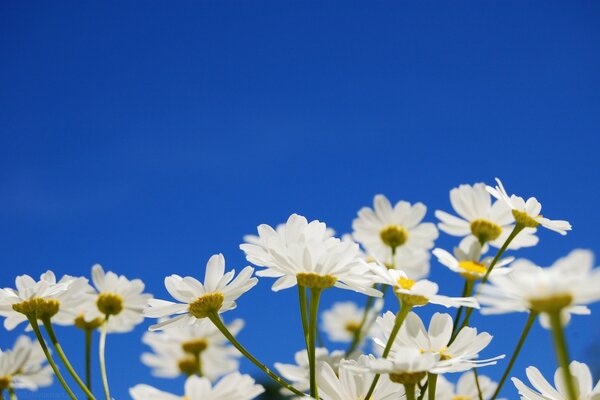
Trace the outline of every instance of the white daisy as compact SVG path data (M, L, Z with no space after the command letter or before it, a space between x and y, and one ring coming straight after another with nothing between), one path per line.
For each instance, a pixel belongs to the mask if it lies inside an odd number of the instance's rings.
M373 325L377 316L383 305L382 299L378 299L375 304L369 311L363 325L364 312L364 308L360 308L353 302L337 302L328 310L322 312L322 329L327 335L330 341L335 342L350 343L359 335L363 337L368 334ZM362 332L359 332L360 328Z
M338 369L336 372L328 363L319 363L318 368L319 396L324 400L333 400L364 399L375 376L375 374L367 370L361 372L361 369L365 369L369 360L374 360L373 356L368 356L362 355L357 361L351 360L342 360ZM375 390L369 398L371 400L396 400L404 395L402 387L390 381L388 375L382 375Z
M504 355L488 359L478 360L479 353L491 342L492 336L487 333L478 333L476 328L466 327L460 330L455 339L451 342L453 327L453 321L451 316L447 314L435 313L431 319L428 331L416 313L409 313L393 343L390 354L395 353L407 347L415 348L424 353L428 352L437 355L437 361L430 371L435 373L462 372L467 370L496 364L496 360L504 358ZM374 338L374 342L383 350L391 334L396 318L392 312L388 312L376 321L382 328L384 339Z
M180 303L155 299L149 301L149 307L143 311L146 316L154 318L163 318L177 315L176 317L170 318L150 327L150 330L163 329L168 326L191 325L199 319L205 318L211 313L221 313L235 308L237 299L257 284L258 280L252 276L254 269L248 266L234 279L235 270L225 273L225 260L222 254L218 254L211 257L206 266L204 284L192 277L181 277L177 275L172 275L165 278L165 285L167 292Z
M561 368L557 369L554 376L554 388L543 376L537 368L531 366L526 369L526 374L530 382L534 389L529 388L520 380L516 378L512 378L512 380L518 390L522 400L569 400L569 396L564 382ZM594 387L592 377L590 370L586 364L575 361L572 361L568 368L574 378L578 400L596 400L600 399L600 381Z
M479 302L485 307L481 310L483 314L499 314L513 312L526 312L530 310L544 313L561 310L564 324L568 323L570 314L589 314L589 309L585 306L600 299L600 268L593 269L593 253L586 250L574 250L565 257L558 260L550 267L544 268L535 265L529 261L521 259L514 262L510 274L491 276L489 283L483 286L478 297Z
M546 228L557 232L566 236L566 232L571 230L571 226L569 222L564 220L551 220L540 215L542 207L535 197L530 197L526 201L521 197L515 195L509 196L500 180L496 177L497 187L486 186L486 190L497 199L505 203L512 211L514 217L517 222L526 227L534 228L540 225Z
M0 315L5 317L4 325L7 330L11 330L21 323L27 321L27 316L31 315L40 319L44 318L63 319L62 304L68 304L72 298L80 295L82 288L88 283L85 278L62 277L61 281L57 282L55 275L52 271L47 271L40 276L40 280L36 281L28 275L22 275L15 278L16 289L8 288L0 289Z
M217 383L213 386L208 378L201 378L196 376L192 376L187 379L185 385L185 391L183 399L188 400L252 400L265 391L261 385L256 384L253 378L248 375L242 375L236 372L225 376ZM130 394L134 400L181 400L183 397L162 391L147 385L138 385L130 389Z
M437 377L437 381L435 395L436 400L479 400L479 393L474 375L472 371L468 371L461 375L456 384L454 384L446 379L442 374ZM498 384L486 376L478 375L478 381L483 400L490 400ZM428 398L428 392L427 390L424 398Z
M153 295L143 293L145 286L143 282L139 279L130 280L122 275L118 275L111 271L105 272L101 265L97 264L92 267L92 280L97 291L92 295L97 308L91 308L85 318L87 321L108 317L107 332L117 332L122 333L131 331L134 327L142 322L144 318L142 312Z
M367 368L371 371L378 374L388 374L391 381L397 383L408 385L416 385L425 377L427 373L434 369L437 362L438 356L429 352L422 352L413 347L397 347L395 352L386 358L371 359L366 362Z
M414 307L425 305L429 303L441 305L448 307L458 307L462 306L466 307L479 308L478 302L472 297L448 297L437 294L439 289L437 284L425 279L416 281L409 278L403 271L390 269L380 266L375 270L377 277L377 282L389 285L393 288L396 295L401 301Z
M466 242L461 242L461 246L454 248L454 255L440 248L433 249L433 253L437 258L440 263L448 268L452 271L457 273L469 280L478 280L484 277L494 257L488 257L481 259L482 247L478 241L472 241L469 246L465 249ZM510 257L498 261L489 275L503 275L509 273L510 269L505 267L514 259Z
M294 387L300 391L308 391L310 387L309 362L307 352L306 350L301 350L296 352L294 357L296 364L274 363L275 367L284 378L291 383ZM345 351L334 351L330 353L326 348L316 348L315 355L315 361L329 364L334 369L332 370L337 371L340 362L345 356ZM288 390L282 389L283 393L289 394Z
M38 343L33 341L27 336L22 335L17 338L13 348L5 351L0 350L0 393L8 388L17 389L25 389L34 391L41 387L51 386L53 378L53 372L50 366L46 364L46 358L41 348Z
M371 267L361 258L359 247L356 243L342 241L328 235L326 224L315 220L309 223L306 218L293 213L287 221L285 229L279 232L267 225L260 225L258 229L260 244L243 244L239 247L245 252L248 262L267 268L256 273L259 276L278 278L271 288L275 291L285 289L300 284L306 287L324 289L334 286L380 297L382 293L372 288Z
M246 243L254 245L263 246L263 242L260 236L251 234L247 234L249 235L244 235L243 240ZM281 235L285 235L286 223L281 223L275 227L276 232ZM336 232L332 228L328 227L325 232L325 237L334 237ZM342 238L343 241L345 236L350 236L346 234Z
M200 372L204 376L213 381L220 376L237 370L239 366L238 357L242 356L209 320L203 319L193 325L173 327L160 332L147 332L143 337L142 341L153 349L153 353L143 353L141 359L143 363L152 368L152 374L157 377L172 378L182 375L192 375ZM244 324L240 318L227 325L228 329L234 336L238 334ZM199 362L195 357L199 357Z
M438 236L438 232L434 224L422 222L427 210L426 206L421 203L411 204L405 201L400 201L393 206L384 195L375 195L373 203L373 209L364 206L358 213L358 217L353 222L353 236L366 250L370 254L390 267L402 269L414 279L418 279L427 275L429 268L429 252Z
M462 237L474 237L481 243L489 243L493 246L499 248L504 244L514 227L515 221L510 208L502 201L497 201L493 203L490 195L486 190L486 185L482 183L471 185L464 184L450 190L450 201L458 217L440 210L435 211L436 217L441 221L438 225L439 229L450 235ZM534 246L540 240L535 236L536 228L526 228L509 244L508 249L516 249Z

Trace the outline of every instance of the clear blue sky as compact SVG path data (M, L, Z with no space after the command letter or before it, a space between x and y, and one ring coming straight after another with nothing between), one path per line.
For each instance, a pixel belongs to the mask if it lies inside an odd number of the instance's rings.
M543 231L539 247L521 253L545 265L577 246L600 251L598 230L600 94L600 3L596 1L325 2L274 1L122 2L1 2L0 12L0 287L12 286L15 274L38 274L50 266L60 273L87 274L93 263L146 281L148 290L164 299L163 276L172 273L200 276L208 256L223 251L230 266L242 267L246 264L237 244L260 223L277 224L293 212L324 220L340 233L347 232L358 208L371 203L373 194L384 193L394 200L424 201L429 207L428 221L436 208L449 210L448 190L455 185L503 177L510 191L539 197L547 216L570 219L575 229L566 237ZM248 319L240 338L266 362L288 361L301 345L294 289L273 295L267 278L227 316ZM141 327L133 334L110 336L108 362L115 396L123 400L128 386L145 381L173 390L182 382L151 381L148 369L139 363ZM525 366L536 363L547 375L555 369L549 334L537 326L514 372L522 377ZM497 335L488 356L513 347L526 316L478 319L481 327ZM597 305L593 317L577 318L569 328L573 355L580 360L593 361L589 348L600 329ZM433 279L442 280L446 294L459 292L459 281L435 263ZM61 329L69 354L82 350L81 338ZM326 292L324 302L354 297L344 292ZM0 332L0 347L12 343L15 333ZM443 236L437 244L448 247L456 241ZM501 367L484 371L498 377ZM515 391L509 386L507 397L515 399Z

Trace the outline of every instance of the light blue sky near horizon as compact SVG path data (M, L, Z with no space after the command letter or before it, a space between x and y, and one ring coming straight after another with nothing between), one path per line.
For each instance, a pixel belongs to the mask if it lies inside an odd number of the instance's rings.
M541 229L539 246L518 253L545 266L579 246L600 252L598 235L600 94L599 3L591 1L419 2L215 2L6 2L0 3L0 287L13 287L16 274L37 275L50 267L59 274L88 274L93 263L146 282L148 291L160 298L167 297L161 280L170 273L203 277L205 261L214 253L223 252L229 266L240 270L247 263L238 247L244 234L253 233L259 223L282 223L293 211L325 222L341 234L349 232L356 212L380 192L394 200L423 201L428 207L427 221L435 222L434 209L451 210L447 191L461 183L488 182L499 175L511 192L539 198L548 217L569 219L574 228L566 237ZM269 279L262 279L257 287L240 299L238 309L224 315L226 319L245 318L246 325L239 338L265 362L290 361L301 345L295 289L272 294ZM131 334L109 337L108 370L116 399L128 398L127 388L142 381L177 393L182 382L152 378L138 358L146 348L139 341L150 320ZM593 316L575 318L568 331L574 358L592 363L600 359L598 305L593 305ZM476 324L496 337L482 357L511 352L526 316L476 317ZM556 366L548 332L536 325L513 374L522 378L527 365L536 365L550 378ZM459 294L462 282L433 261L431 278L441 283L443 294ZM60 327L59 334L80 367L81 336ZM333 289L324 295L323 308L338 300L364 301L364 297ZM23 328L8 333L0 329L0 348L8 347ZM442 234L436 245L450 249L458 240ZM498 378L505 363L480 372ZM424 317L445 309L433 306L423 309ZM505 397L516 398L516 391L508 384ZM243 371L260 374L244 361ZM40 393L59 393L55 386Z

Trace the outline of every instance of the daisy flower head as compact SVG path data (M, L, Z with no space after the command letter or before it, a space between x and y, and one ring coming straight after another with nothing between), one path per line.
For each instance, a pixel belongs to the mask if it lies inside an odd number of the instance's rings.
M535 228L540 225L546 228L564 235L572 228L569 222L564 220L551 220L544 217L540 214L542 207L541 203L534 197L530 197L525 201L522 197L515 195L509 196L504 187L500 179L496 178L497 186L493 187L489 186L486 187L487 191L498 200L503 202L509 207L516 222L524 227L531 228Z
M158 332L148 332L144 334L142 341L152 349L153 353L143 353L141 359L143 363L151 368L154 376L166 378L173 378L183 375L201 374L212 381L223 375L237 370L239 366L238 359L241 355L209 320L203 319L192 325L177 326ZM238 319L227 325L228 330L235 336L242 328L244 324L242 320Z
M475 400L479 399L479 391L477 385L481 391L482 400L491 400L498 384L488 377L483 375L478 375L478 381L476 382L474 374L470 371L461 374L456 384L449 381L442 375L438 375L435 394L436 400ZM426 399L428 395L428 390L424 397Z
M118 275L111 271L105 272L101 265L97 264L92 267L92 280L96 290L92 297L96 307L89 307L85 316L85 321L97 321L102 320L107 322L107 332L116 333L124 333L133 330L135 326L141 323L144 317L142 313L152 296L143 292L145 287L144 283L139 279L130 280L126 277L122 275Z
M377 299L375 304L365 317L364 308L360 308L353 302L336 302L331 309L327 310L322 313L322 328L331 342L351 343L358 335L363 336L362 332L369 332L377 316L383 305L382 299Z
M239 246L245 253L248 261L258 266L267 268L257 272L257 276L278 278L271 288L275 291L290 288L297 284L309 288L327 289L334 286L339 288L352 290L381 298L381 293L372 288L373 283L371 268L362 258L358 244L338 239L329 235L325 224L317 220L309 222L305 217L293 213L287 221L285 228L278 231L265 224L258 226L260 244L245 243Z
M467 370L496 364L497 360L505 357L503 355L489 359L479 360L479 353L492 341L492 336L486 332L478 333L476 328L463 327L452 342L453 322L452 317L448 314L435 313L432 317L427 330L422 321L416 314L411 312L407 315L406 319L394 341L391 350L391 354L407 347L415 348L424 353L431 353L437 356L435 365L430 371L436 373L462 372ZM385 340L374 339L375 344L383 350L393 329L395 318L394 313L388 312L377 321L382 329Z
M407 385L416 385L425 377L428 372L435 368L438 356L429 352L422 352L418 349L413 347L397 347L395 352L390 354L387 358L369 359L366 363L368 369L374 373L381 374L388 374L391 381L397 383Z
M374 360L373 356L361 355L358 360L342 360L338 369L336 372L328 363L319 363L318 368L319 396L324 400L333 400L364 399L368 392L370 385L375 377L374 373L368 370L367 364L370 360ZM386 374L380 377L378 384L369 399L374 400L395 400L404 396L403 390L390 380Z
M41 274L39 282L28 275L18 276L15 280L16 289L8 288L0 289L0 315L5 317L4 325L7 330L11 330L29 318L35 318L41 320L55 318L59 321L63 321L63 313L68 313L68 308L64 308L74 297L78 297L87 283L87 279L83 278L65 277L58 282L55 275L51 270Z
M236 372L225 376L214 385L206 378L194 376L189 377L185 383L185 391L183 399L188 400L251 400L257 398L257 396L264 392L264 388L260 385L256 384L253 378L248 375L243 375ZM161 391L151 386L145 385L138 385L128 390L133 400L181 400L182 396L176 395Z
M555 312L560 312L563 324L568 323L570 314L589 314L589 309L585 306L600 299L600 268L593 269L594 260L592 251L578 249L573 251L566 256L556 261L552 266L545 268L540 267L527 260L521 259L514 262L510 274L491 276L488 284L483 286L478 297L479 302L485 307L481 310L483 314L496 314L533 311L543 314L542 325L547 326L544 315Z
M569 396L563 378L562 369L559 367L556 371L554 377L554 386L546 380L537 368L531 366L526 369L526 374L533 388L533 389L524 384L520 379L512 377L512 380L518 391L522 400L568 400ZM596 400L600 398L600 381L594 387L592 375L589 368L586 364L575 361L572 361L568 367L576 383L576 391L578 395L578 400Z
M426 206L422 203L411 204L405 201L399 201L393 207L385 195L375 195L373 203L373 208L365 207L358 212L358 216L353 222L353 236L365 249L369 254L385 263L389 268L414 269L416 279L427 275L429 267L429 252L438 236L438 232L434 224L422 222L427 210Z
M454 255L445 250L440 248L433 249L433 253L441 264L445 266L452 271L460 274L463 278L473 281L483 279L492 262L493 257L486 257L482 258L482 245L477 241L471 241L470 245L467 241L462 241L459 247L454 248ZM513 260L512 256L498 261L490 274L492 275L503 275L509 273L510 269L506 267Z
M24 335L20 335L17 339L13 347L9 352L13 353L16 357L12 360L15 370L10 378L10 386L14 389L26 389L32 391L42 387L46 387L52 384L54 374L51 367L47 364L45 356L40 345L35 341ZM0 373L0 381L2 381L2 373ZM2 388L2 383L0 383L0 391Z
M435 215L441 221L438 225L439 229L452 236L467 237L473 237L482 244L488 243L495 247L500 248L507 240L515 225L515 220L508 205L501 201L492 202L492 198L488 192L484 183L476 183L472 185L464 184L452 189L450 193L450 202L458 217L440 210L436 210ZM539 240L535 234L535 227L523 229L518 236L513 239L508 247L510 249L535 246Z
M235 308L237 299L256 285L258 281L253 275L254 270L251 266L246 267L234 278L235 270L225 273L225 257L221 254L217 254L210 257L206 265L205 276L203 283L192 277L182 277L178 275L172 275L165 278L165 286L170 295L179 302L174 302L156 299L150 299L149 307L144 310L144 314L148 317L165 319L149 328L152 330L164 329L169 326L190 325L213 314L222 313Z
M424 279L416 281L409 278L403 271L391 269L380 266L375 271L377 276L376 279L378 283L386 284L392 287L397 298L403 303L414 307L419 306L423 306L429 303L440 305L447 307L463 307L480 308L476 299L472 297L450 297L437 294L439 290L439 286L434 282Z

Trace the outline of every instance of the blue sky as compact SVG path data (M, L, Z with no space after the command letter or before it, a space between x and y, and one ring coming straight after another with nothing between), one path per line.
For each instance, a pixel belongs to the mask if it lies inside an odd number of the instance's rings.
M114 271L146 280L148 291L166 298L161 279L169 273L200 276L209 255L223 251L229 265L238 269L247 264L237 245L260 223L278 224L294 212L325 221L340 233L348 232L357 209L371 203L374 194L384 193L394 200L422 201L430 207L427 219L434 222L433 209L449 209L448 190L459 184L503 178L510 191L540 198L546 216L569 219L575 228L567 237L541 231L540 246L520 253L545 265L577 246L600 251L597 206L600 202L598 152L600 120L600 26L600 3L537 1L367 2L217 1L195 2L1 2L0 7L0 287L12 286L17 273L38 274L50 267L60 273L85 274L97 262ZM240 337L265 362L288 361L301 345L294 290L273 294L266 278L226 318L243 317L248 322ZM176 391L181 381L151 380L148 369L139 363L141 327L132 334L110 336L108 362L114 395L125 399L127 387L146 381ZM514 372L521 377L526 366L535 363L548 375L556 368L548 334L537 325ZM513 348L524 321L524 315L475 319L496 337L486 356ZM589 351L600 329L597 304L594 316L576 319L568 330L574 358L587 361L600 358ZM441 281L446 295L459 292L460 281L434 264L433 278ZM73 358L83 349L80 337L63 328L59 332ZM324 295L324 306L337 299L364 299L332 290ZM0 332L0 347L7 347L19 332ZM450 248L456 241L443 235L437 245ZM484 372L497 377L503 368L489 368ZM507 385L507 396L514 399L516 391ZM425 314L441 310L432 306Z

